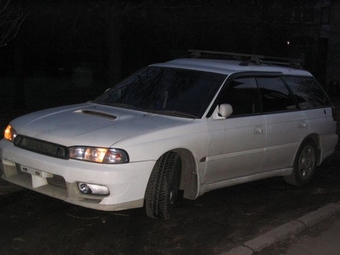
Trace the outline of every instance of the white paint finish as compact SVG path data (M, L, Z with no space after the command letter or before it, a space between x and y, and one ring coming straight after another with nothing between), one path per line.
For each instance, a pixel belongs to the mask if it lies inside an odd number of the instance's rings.
M165 63L161 63L152 65L152 66L156 66L176 68L181 68L194 70L198 70L210 72L220 73L229 75L238 72L275 72L293 75L312 76L309 72L299 69L287 67L283 67L251 64L247 65L239 65L242 61L225 60L209 59L175 59L177 60L172 60Z
M265 131L261 133L256 132L260 127L265 130L265 120L263 115L259 115L255 116L234 118L228 118L224 120L210 120L208 124L210 139L205 174L203 182L208 184L238 177L254 174L259 172L262 161L265 138Z
M143 201L150 174L157 159L170 150L185 151L186 158L192 155L193 159L184 162L193 162L187 170L186 176L195 176L196 183L189 183L191 192L199 196L210 190L275 176L289 175L292 171L293 160L297 150L303 139L310 135L317 135L323 159L333 153L338 139L335 130L336 124L332 117L331 108L309 110L270 114L262 114L239 117L230 116L226 118L218 115L217 111L211 116L206 116L218 95L215 95L202 119L182 118L155 114L139 111L89 103L60 107L29 114L12 121L11 125L19 134L66 146L84 146L107 147L124 149L129 155L130 163L111 165L53 158L21 149L4 140L0 141L0 156L4 170L4 179L25 187L78 205L101 210L118 210L143 206ZM180 59L157 65L158 66L206 71L229 75L240 72L271 72L312 77L310 73L297 69L259 65L240 66L238 61ZM77 181L107 186L111 195L104 197L85 196L77 190ZM66 182L66 190L49 185L46 180L55 175L62 176ZM17 174L16 164L27 168L26 174L32 174L31 178ZM224 116L228 115L230 109L224 108Z
M264 160L260 171L265 172L270 170L283 168L287 167L291 167L293 164L294 157L301 142L309 133L308 121L302 111L290 111L292 112L269 114L265 115L267 130L265 142L264 156ZM305 123L307 125L305 127L301 127L301 123Z

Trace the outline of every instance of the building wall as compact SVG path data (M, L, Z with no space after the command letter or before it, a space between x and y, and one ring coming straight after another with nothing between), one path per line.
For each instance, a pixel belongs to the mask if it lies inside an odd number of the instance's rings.
M331 93L335 93L340 94L340 1L336 0L333 0L331 4L330 21L330 28L328 49L327 64L326 80L327 90Z

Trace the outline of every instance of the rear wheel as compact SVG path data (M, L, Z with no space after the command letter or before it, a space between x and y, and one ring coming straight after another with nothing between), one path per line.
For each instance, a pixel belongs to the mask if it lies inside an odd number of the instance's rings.
M148 184L145 197L145 205L147 217L148 216L152 218L165 219L169 219L171 215L178 196L181 172L181 161L180 157L177 153L173 152L168 152L161 157L156 163L154 168L151 174Z
M298 186L301 186L311 181L315 173L316 168L317 164L317 147L314 141L310 140L306 140L308 141L303 142L300 147L297 153L294 163L294 170L290 176L285 176L284 178L287 183Z

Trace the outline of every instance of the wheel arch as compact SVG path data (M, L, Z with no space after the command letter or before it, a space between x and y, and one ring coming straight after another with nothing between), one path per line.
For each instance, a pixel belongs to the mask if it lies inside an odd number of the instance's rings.
M197 168L195 159L193 154L188 149L180 148L176 148L178 149L173 149L163 154L162 156L167 153L170 152L174 152L178 154L180 156L181 160L181 171L180 186L180 190L184 191L183 197L189 199L195 199L197 196L198 187L198 183Z
M304 138L302 142L300 144L299 148L304 143L309 141L313 141L315 143L316 147L316 152L317 160L316 158L317 165L318 167L321 163L321 150L320 145L321 141L320 140L320 136L318 134L314 133L313 133Z

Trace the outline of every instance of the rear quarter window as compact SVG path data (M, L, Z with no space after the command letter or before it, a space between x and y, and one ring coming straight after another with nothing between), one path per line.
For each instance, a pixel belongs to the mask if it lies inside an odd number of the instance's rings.
M294 95L294 97L300 109L310 109L331 106L330 100L329 99L325 92L317 81L312 77L291 77L285 76L284 80Z

